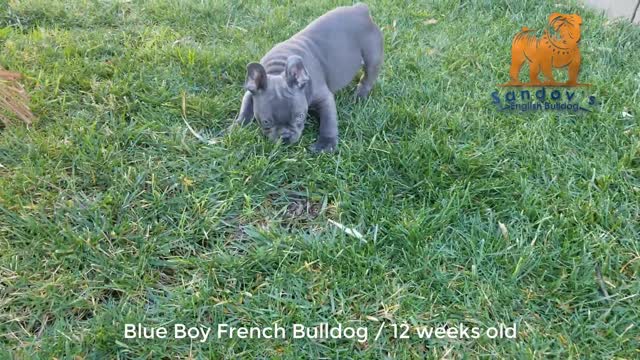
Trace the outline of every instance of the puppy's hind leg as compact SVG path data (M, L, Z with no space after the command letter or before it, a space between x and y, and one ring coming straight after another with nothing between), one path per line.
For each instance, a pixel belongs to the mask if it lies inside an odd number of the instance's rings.
M373 29L363 42L361 51L364 64L364 74L357 87L356 94L357 98L365 98L372 89L381 69L384 57L384 52L383 37L381 31L374 24Z

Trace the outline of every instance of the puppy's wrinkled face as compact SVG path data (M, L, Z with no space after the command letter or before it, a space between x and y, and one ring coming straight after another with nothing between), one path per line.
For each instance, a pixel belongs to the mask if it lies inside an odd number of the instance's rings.
M271 140L275 142L279 140L289 145L298 141L302 133L309 106L305 92L305 87L310 79L299 56L289 56L284 73L279 75L268 75L260 64L252 63L247 66L247 79L244 87L252 93L254 115L261 127L264 134Z
M253 101L254 115L259 123L265 136L275 142L280 138L283 143L290 144L298 141L303 131L308 109L308 105L306 97L304 93L301 89L289 87L282 76L274 76L268 75L268 87L263 91L254 95Z

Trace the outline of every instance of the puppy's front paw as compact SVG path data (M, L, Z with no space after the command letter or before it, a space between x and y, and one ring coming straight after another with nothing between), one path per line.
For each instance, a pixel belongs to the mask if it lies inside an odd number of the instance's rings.
M315 153L328 152L333 152L336 150L337 146L337 138L319 138L317 142L311 145L310 150Z
M253 120L253 116L251 116L244 114L239 114L237 118L233 121L232 126L234 127L238 126L242 127L251 124Z
M365 99L369 94L371 90L371 88L370 86L366 86L361 83L360 82L357 86L355 96L356 94L356 100Z

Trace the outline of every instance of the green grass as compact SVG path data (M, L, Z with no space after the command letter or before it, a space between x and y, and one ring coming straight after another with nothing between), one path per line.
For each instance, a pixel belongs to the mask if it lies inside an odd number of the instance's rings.
M32 127L13 126L0 131L0 352L16 358L167 358L186 357L299 358L464 357L535 358L638 358L640 345L640 69L640 28L607 19L572 2L532 1L369 1L376 23L385 30L386 61L379 81L367 102L353 102L354 83L337 95L341 141L338 153L315 156L306 150L316 137L317 125L308 126L299 145L285 146L269 143L254 126L225 134L216 145L203 144L188 133L180 115L182 92L186 92L188 121L198 130L213 135L226 128L238 111L246 64L259 59L268 49L342 1L240 1L204 0L94 1L0 0L0 66L24 73L38 122ZM523 26L542 28L551 12L578 13L584 18L581 81L594 84L584 91L602 101L595 113L497 113L489 94L508 79L510 39ZM141 322L149 326L212 325L221 322L250 326L313 324L328 321L369 327L372 339L380 323L371 318L416 326L462 323L485 327L516 322L518 339L437 340L393 339L389 331L364 345L350 340L216 340L202 344L185 340L126 340L123 335L124 322ZM363 242L327 223L330 219L363 233Z

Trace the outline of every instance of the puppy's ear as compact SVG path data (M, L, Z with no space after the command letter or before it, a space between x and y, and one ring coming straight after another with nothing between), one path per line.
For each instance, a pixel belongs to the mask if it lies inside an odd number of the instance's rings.
M244 88L254 94L258 91L266 89L267 85L267 76L266 72L264 68L261 64L257 63L251 63L247 65L247 73Z
M288 57L286 66L285 71L287 84L291 87L303 88L309 80L309 76L304 65L301 56L293 55Z
M565 23L566 19L565 15L564 14L556 13L552 13L549 17L549 23L552 28L556 31Z

